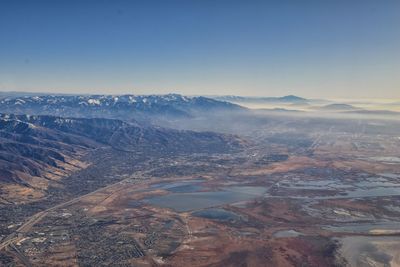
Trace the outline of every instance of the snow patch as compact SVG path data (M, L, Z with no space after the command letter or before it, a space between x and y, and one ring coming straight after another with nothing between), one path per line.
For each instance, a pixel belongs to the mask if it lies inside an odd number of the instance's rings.
M100 100L96 99L89 99L87 102L91 105L100 105L101 104Z

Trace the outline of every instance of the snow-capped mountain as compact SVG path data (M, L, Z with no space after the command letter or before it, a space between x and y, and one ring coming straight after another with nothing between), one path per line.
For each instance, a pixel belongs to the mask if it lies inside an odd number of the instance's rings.
M156 115L175 116L190 116L196 113L200 113L220 110L225 111L239 110L244 109L237 105L204 97L188 97L177 94L168 94L166 95L45 95L10 97L0 100L0 112L20 114L29 114L52 115L74 117L94 117L117 118L134 118L138 116L152 116Z

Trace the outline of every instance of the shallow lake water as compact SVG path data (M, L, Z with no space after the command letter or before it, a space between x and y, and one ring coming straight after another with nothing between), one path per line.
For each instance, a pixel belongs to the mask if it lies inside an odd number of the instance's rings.
M226 191L235 192L259 196L263 195L268 190L264 187L258 186L231 186L227 187L223 187L223 190Z
M326 226L322 228L335 232L352 233L367 233L371 234L376 233L400 233L400 222L384 221L383 222L379 222L369 223L368 222L346 223L340 225L334 226Z
M303 234L294 230L283 230L281 231L276 232L272 235L276 238L283 238L296 237L301 235Z
M394 164L396 163L400 163L400 157L383 156L381 157L371 157L368 159L375 161L381 162Z
M192 215L197 216L195 217L200 217L208 219L216 220L221 221L237 221L241 220L241 216L233 212L225 210L226 209L216 208L211 208L209 209L201 210L193 212Z
M265 192L265 188L261 187L263 190L252 187L244 187L241 189L235 186L236 187L224 187L222 191L201 192L183 193L172 193L168 195L151 197L143 200L145 202L153 205L172 209L179 212L183 212L215 207L238 202L250 200L258 196L260 196Z
M299 195L294 194L288 197L302 199L327 199L350 198L378 197L387 196L395 196L400 195L400 180L398 184L396 180L397 179L380 177L367 177L360 180L356 180L353 182L346 181L346 183L341 183L341 181L333 180L318 180L296 181L291 182L289 181L285 181L281 183L281 187L291 189L314 190L333 190L338 193L334 195L325 195L322 191L320 195L314 193L313 197L308 197L306 193Z
M346 195L342 196L334 197L332 198L356 198L371 197L392 196L400 195L400 187L378 187L376 188L365 188L367 189L358 188L352 191L346 191Z

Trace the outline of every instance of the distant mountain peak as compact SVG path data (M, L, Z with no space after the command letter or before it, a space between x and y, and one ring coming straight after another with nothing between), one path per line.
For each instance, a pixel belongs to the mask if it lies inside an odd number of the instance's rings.
M297 96L293 95L285 95L287 96L280 97L280 99L290 101L307 101L307 99Z
M229 95L227 96L217 96L213 97L214 99L219 100L231 102L236 103L245 102L264 103L262 102L269 103L304 103L308 102L308 99L293 95L288 95L280 97L255 97L257 96L251 97Z
M319 108L320 110L333 111L349 111L358 110L361 108L358 108L349 104L339 103L333 103L335 104L330 104L323 106Z

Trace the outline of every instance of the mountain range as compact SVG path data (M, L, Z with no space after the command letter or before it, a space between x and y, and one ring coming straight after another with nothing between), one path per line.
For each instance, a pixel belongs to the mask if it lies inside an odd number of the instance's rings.
M238 105L224 101L220 101L204 97L188 97L176 94L168 94L166 95L35 95L3 97L0 101L0 112L18 114L51 115L66 117L94 117L124 119L138 119L156 116L169 116L190 117L200 113L206 113L218 111L238 111L246 109Z

